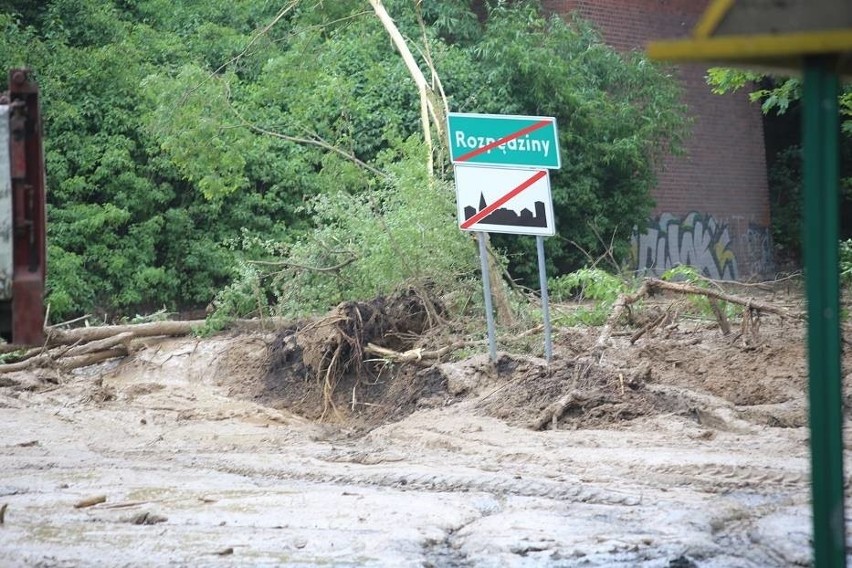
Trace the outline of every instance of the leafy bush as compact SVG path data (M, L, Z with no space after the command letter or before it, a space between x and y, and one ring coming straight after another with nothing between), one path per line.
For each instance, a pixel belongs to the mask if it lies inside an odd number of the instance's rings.
M425 147L414 137L383 153L378 160L390 175L369 192L352 195L344 191L315 197L307 207L317 228L301 237L291 245L282 247L270 242L242 241L242 250L266 250L267 260L244 269L235 283L217 297L216 308L236 316L258 312L258 298L271 299L276 314L295 316L326 310L344 300L385 295L407 284L427 286L438 292L460 288L460 282L473 282L473 272L476 266L474 242L465 234L459 231L454 222L455 210L454 195L448 183L431 181L423 165L426 155Z
M584 268L569 274L549 279L548 288L554 301L564 301L574 298L578 300L590 300L594 302L591 307L582 306L569 316L556 318L557 322L563 325L573 325L578 323L586 325L600 325L605 322L610 313L612 306L619 296L628 291L628 284L618 277L598 268Z

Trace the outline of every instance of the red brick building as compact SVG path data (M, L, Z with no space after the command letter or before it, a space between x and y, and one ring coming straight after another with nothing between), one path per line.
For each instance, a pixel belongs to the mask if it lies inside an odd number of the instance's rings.
M769 203L762 117L758 105L750 103L744 93L722 96L712 94L705 80L707 66L691 65L676 68L693 123L691 134L685 142L686 156L669 158L653 196L656 201L655 217L648 232L633 239L636 266L647 273L659 274L675 264L691 264L712 278L745 279L771 276L774 270L769 225ZM568 15L574 11L598 26L606 42L620 50L644 50L650 40L680 38L688 35L710 0L543 0L542 4L548 12Z

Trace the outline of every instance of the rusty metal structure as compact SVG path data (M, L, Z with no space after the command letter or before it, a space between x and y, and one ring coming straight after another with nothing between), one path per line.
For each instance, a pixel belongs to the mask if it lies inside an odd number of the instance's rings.
M38 87L28 69L13 69L9 71L8 92L0 95L0 336L8 342L23 345L34 345L44 342L44 301L46 266L46 194L41 112Z

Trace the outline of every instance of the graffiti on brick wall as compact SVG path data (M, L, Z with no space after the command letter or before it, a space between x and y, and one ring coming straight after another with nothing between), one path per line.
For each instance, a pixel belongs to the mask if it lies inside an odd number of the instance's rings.
M677 217L667 213L652 222L644 234L634 233L633 252L635 264L639 273L658 276L667 270L678 265L688 265L697 269L707 277L715 279L737 279L737 260L732 248L732 242L727 224L717 222L712 215L693 212L683 217Z
M771 277L775 272L775 266L771 233L769 227L754 224L750 224L746 236L746 245L749 263L753 274L767 278Z

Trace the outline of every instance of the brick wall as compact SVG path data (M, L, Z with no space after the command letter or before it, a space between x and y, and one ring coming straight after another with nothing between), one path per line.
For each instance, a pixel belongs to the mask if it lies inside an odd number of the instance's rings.
M686 156L668 158L653 195L657 203L652 230L633 244L639 268L649 268L649 272L658 273L675 263L688 261L699 266L712 276L745 279L771 276L774 268L769 237L769 206L762 119L759 107L749 102L745 93L722 96L712 94L704 78L707 66L689 65L676 68L693 123L690 137L685 142ZM688 37L709 0L543 0L542 4L549 12L567 15L575 11L598 26L606 42L620 50L644 49L650 40Z

